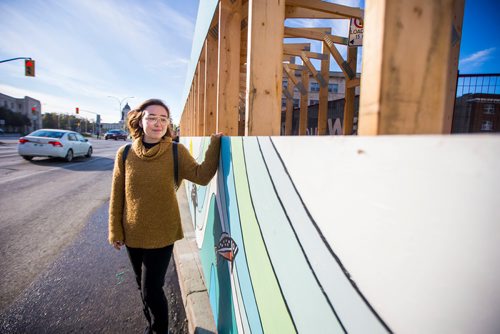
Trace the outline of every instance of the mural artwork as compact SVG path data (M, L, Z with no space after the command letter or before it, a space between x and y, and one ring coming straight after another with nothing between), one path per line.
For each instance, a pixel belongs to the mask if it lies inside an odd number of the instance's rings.
M386 333L391 331L360 291L325 237L323 229L329 227L323 222L315 221L308 210L288 171L282 155L271 137L223 137L222 142L220 167L217 175L207 187L185 182L198 243L203 270L211 305L217 328L220 333L342 333L347 332L370 333ZM183 143L198 160L202 161L210 138L183 138Z

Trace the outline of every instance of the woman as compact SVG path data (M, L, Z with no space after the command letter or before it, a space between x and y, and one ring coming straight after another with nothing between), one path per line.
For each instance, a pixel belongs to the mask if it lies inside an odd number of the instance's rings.
M137 108L131 111L128 116L128 126L134 139L131 147L124 160L124 146L118 150L114 165L109 214L109 242L118 250L125 245L137 280L144 306L144 312L149 324L147 333L168 333L168 310L167 301L163 291L164 279L175 241L183 238L179 210L175 192L174 161L172 138L173 133L170 121L170 110L161 100L151 99L144 102ZM213 135L203 163L199 165L183 145L178 144L178 183L185 179L205 186L213 178L218 166L221 133Z

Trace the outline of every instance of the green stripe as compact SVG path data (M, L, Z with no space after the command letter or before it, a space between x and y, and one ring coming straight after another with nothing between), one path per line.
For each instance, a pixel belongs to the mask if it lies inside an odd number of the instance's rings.
M234 170L235 185L237 196L238 207L240 211L240 221L242 233L244 240L244 247L255 296L263 328L263 332L268 333L295 333L295 329L287 309L277 281L272 268L258 225L251 201L242 147L242 138L232 138L231 143L232 159Z

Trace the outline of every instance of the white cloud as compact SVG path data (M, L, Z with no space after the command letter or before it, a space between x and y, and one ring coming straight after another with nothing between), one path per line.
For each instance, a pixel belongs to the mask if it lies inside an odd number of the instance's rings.
M486 61L491 58L492 54L495 50L496 48L492 47L487 49L478 51L467 57L460 60L459 65L460 67L463 66L467 68L473 68L477 67L481 65Z

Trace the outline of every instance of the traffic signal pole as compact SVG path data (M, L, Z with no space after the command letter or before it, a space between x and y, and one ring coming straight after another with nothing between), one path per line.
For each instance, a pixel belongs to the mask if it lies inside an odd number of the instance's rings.
M100 121L101 117L100 114L87 110L81 109L78 107L76 107L77 112L78 110L77 114L79 114L79 112L83 112L90 113L96 115L96 119L95 123L97 126L100 133Z
M1 60L0 63L2 63L17 60L21 59L25 60L25 76L29 76L34 77L35 75L35 62L32 58L28 57L18 57L9 59L3 60Z

